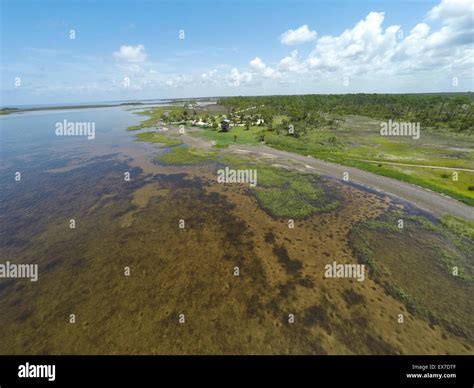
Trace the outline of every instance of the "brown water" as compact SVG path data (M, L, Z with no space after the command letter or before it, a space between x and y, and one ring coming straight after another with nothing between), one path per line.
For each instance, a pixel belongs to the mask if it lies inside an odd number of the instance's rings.
M330 262L357 263L347 235L359 221L379 216L393 207L389 199L334 181L324 180L323 185L342 199L339 209L296 222L294 229L288 228L287 220L274 219L260 208L246 185L216 185L215 165L193 167L159 166L152 162L152 157L162 151L145 143L136 143L124 129L137 120L131 113L116 109L87 112L88 117L98 114L110 131L100 132L96 142L72 139L66 145L53 137L44 142L18 135L20 118L2 120L2 138L7 149L2 149L1 245L2 262L39 263L39 279L36 283L25 279L0 279L0 354L313 354L472 353L472 342L410 312L369 275L363 283L353 279L326 279L323 267ZM43 125L33 114L25 134ZM43 132L48 133L56 117L45 116ZM12 173L22 170L22 182L14 182ZM397 322L399 312L406 316L404 325ZM70 218L76 219L76 229L69 229ZM131 182L124 181L124 172L131 172ZM295 323L288 323L288 314L295 314ZM124 267L130 267L130 277L124 274ZM70 314L75 314L76 322L70 324ZM186 222L183 230L178 226L181 219ZM241 276L233 276L236 265ZM184 314L184 323L179 322L180 314ZM426 287L437 287L428 282Z

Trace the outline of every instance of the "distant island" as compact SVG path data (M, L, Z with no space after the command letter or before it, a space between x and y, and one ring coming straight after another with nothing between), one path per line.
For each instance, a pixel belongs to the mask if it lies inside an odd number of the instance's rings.
M18 113L32 111L56 110L71 109L97 108L110 107L124 106L135 105L144 105L144 102L125 102L127 103L111 104L99 104L77 105L66 105L52 106L32 107L24 108L10 107L0 108L0 114L3 115L14 113Z

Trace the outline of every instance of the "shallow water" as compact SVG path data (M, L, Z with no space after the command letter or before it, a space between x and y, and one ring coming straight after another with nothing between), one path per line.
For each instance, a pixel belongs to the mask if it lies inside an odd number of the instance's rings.
M143 118L123 108L96 109L29 113L5 116L0 119L1 152L0 181L2 185L0 242L3 261L39 264L39 281L33 282L23 279L0 279L0 354L328 354L461 353L472 352L471 343L411 313L370 276L363 283L352 279L326 279L323 266L332 262L357 263L348 236L358 222L379 216L395 206L389 198L327 179L319 183L342 202L340 208L297 221L294 229L288 228L287 220L274 218L262 209L246 185L216 185L215 165L188 167L156 165L151 159L164 150L146 143L133 141L134 134L125 130ZM53 124L65 118L70 121L95 121L96 139L56 137ZM406 314L407 323L401 326L396 321L399 312ZM14 181L15 171L22 172L21 182ZM124 172L129 172L132 180L124 181ZM289 314L295 315L295 323L288 323ZM70 219L76 220L75 229L70 228ZM402 249L411 249L407 239ZM75 314L75 323L70 323L70 314Z

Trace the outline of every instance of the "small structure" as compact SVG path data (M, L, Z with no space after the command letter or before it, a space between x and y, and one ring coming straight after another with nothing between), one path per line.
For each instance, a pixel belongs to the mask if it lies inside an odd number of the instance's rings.
M224 132L228 132L230 129L230 120L226 119L225 119L220 122L221 131Z
M207 121L202 121L201 118L196 124L197 126L204 127L209 127L209 123L205 122Z
M206 121L202 121L202 119L201 119L197 120L194 120L190 123L194 126L204 127L208 127L211 125L207 122Z

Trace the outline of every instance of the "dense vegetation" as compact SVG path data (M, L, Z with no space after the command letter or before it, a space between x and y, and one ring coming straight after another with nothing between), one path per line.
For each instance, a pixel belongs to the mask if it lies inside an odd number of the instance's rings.
M288 117L297 130L300 124L315 126L323 124L334 124L334 118L338 115L358 115L381 119L415 122L420 122L423 128L442 129L458 132L473 132L474 93L457 93L455 94L406 94L402 95L388 94L361 94L327 95L275 96L241 97L232 97L220 99L219 103L237 112L251 109L253 114L260 114L267 123L272 121L274 116L283 115Z

